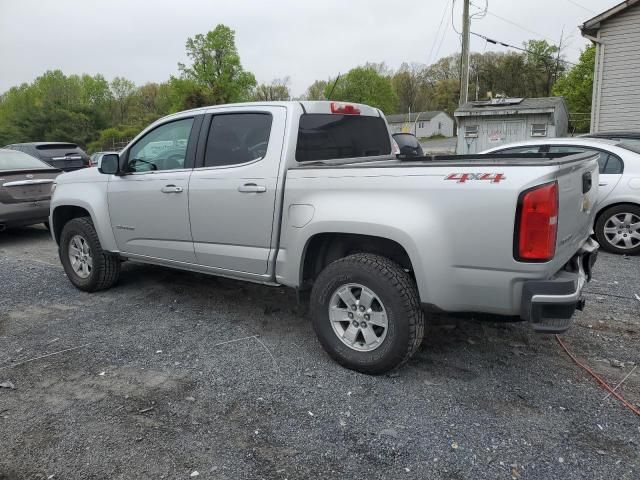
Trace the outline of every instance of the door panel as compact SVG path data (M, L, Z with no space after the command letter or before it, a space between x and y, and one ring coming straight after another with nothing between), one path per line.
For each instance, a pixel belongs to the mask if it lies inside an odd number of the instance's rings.
M190 170L153 173L141 173L112 178L109 184L108 200L111 222L118 247L122 252L142 255L183 262L195 263L195 257L190 229L188 211L188 195ZM163 189L182 189L181 192L163 192Z
M189 180L195 159L195 152L202 116L172 120L153 128L127 149L122 156L125 175L112 177L109 183L108 196L110 219L119 250L126 253L148 256L173 261L196 263L189 221Z
M218 109L212 118L201 168L194 169L189 186L189 211L196 258L198 264L236 272L261 275L267 272L271 243L279 168L285 127L286 111L283 107L235 107L231 110ZM270 120L270 131L265 129L267 115Z

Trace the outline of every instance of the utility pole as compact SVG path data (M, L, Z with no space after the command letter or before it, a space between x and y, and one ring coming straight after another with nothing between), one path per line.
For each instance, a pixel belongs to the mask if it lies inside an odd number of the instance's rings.
M459 105L462 105L468 101L469 73L469 60L470 54L469 50L470 40L470 29L469 6L470 0L463 0L463 23L462 42L461 65L461 75L460 94Z

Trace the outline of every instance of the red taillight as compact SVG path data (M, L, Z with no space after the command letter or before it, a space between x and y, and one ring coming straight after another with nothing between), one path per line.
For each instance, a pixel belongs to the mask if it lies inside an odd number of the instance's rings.
M526 261L547 261L554 258L557 234L558 210L558 187L557 182L552 182L531 189L522 193L519 200L517 216L517 224L516 241L517 249L516 253L517 260Z
M360 115L360 109L351 104L331 102L331 112L334 114L356 115Z

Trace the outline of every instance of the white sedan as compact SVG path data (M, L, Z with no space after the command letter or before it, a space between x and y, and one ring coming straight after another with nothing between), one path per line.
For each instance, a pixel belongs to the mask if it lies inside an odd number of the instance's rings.
M601 139L597 140L583 137L555 138L516 142L487 150L481 153L503 153L507 154L530 153L573 153L590 152L599 153L599 193L594 231L599 242L604 249L614 253L625 254L633 254L640 253L640 144L636 142L620 142Z

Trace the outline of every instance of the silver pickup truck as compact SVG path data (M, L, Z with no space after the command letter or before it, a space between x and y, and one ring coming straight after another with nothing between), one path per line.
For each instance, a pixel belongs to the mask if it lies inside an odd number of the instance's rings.
M477 157L404 159L397 155L383 113L366 105L305 101L228 105L203 108L170 115L149 126L118 155L103 155L98 167L58 176L51 204L50 225L67 276L76 287L90 292L111 287L118 279L121 261L126 259L267 284L309 290L313 326L326 352L343 366L367 373L383 373L406 362L420 345L428 312L479 312L526 320L539 332L566 331L576 308L583 308L581 290L590 277L598 246L591 238L599 169L594 155L580 154L561 158Z

